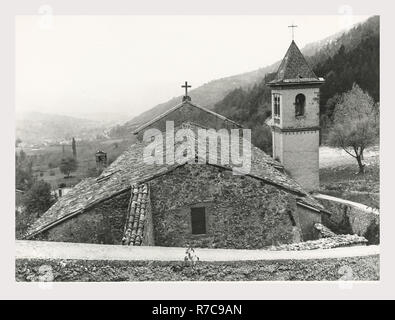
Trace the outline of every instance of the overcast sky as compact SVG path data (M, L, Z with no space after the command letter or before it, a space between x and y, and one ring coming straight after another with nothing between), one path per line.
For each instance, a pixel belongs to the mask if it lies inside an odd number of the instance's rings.
M293 23L299 26L295 31L295 40L300 48L307 44L324 38L368 18L367 16L55 16L51 18L40 16L17 16L15 21L16 53L16 111L37 111L67 114L76 114L96 112L124 112L132 116L182 93L181 85L186 79L195 88L211 80L249 71L268 65L282 58L291 41L291 31L287 26Z

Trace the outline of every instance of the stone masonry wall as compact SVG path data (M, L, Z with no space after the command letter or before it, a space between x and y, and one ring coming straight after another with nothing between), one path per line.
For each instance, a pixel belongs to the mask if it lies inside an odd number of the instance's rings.
M310 211L306 213L296 203L295 196L285 191L248 176L234 176L231 171L209 165L195 165L187 164L150 182L151 208L151 216L147 217L144 233L144 245L169 246L185 246L221 248L260 248L275 245L313 239L313 235L308 233L309 221L320 222L320 215ZM122 239L130 192L126 192L99 204L85 212L67 220L52 228L38 235L35 239L52 241L109 244L120 244ZM206 235L193 235L191 231L191 220L190 209L194 207L206 207ZM297 223L294 227L292 220Z
M149 200L146 206L146 215L144 224L143 235L143 239L141 245L144 246L155 246L154 230L152 216L152 210L151 203ZM150 197L150 191L148 196Z
M157 178L150 182L151 202L154 226L155 246L178 246L185 247L189 245L196 247L229 248L260 248L281 243L292 243L295 238L295 231L300 232L293 227L288 212L295 216L296 212L296 202L294 196L273 186L265 184L259 180L246 176L233 176L232 172L208 165L203 166L189 164L178 168L172 172ZM206 225L207 233L203 235L193 235L191 231L191 223L190 208L194 206L204 206L206 210Z
M90 210L67 220L40 234L34 239L39 240L43 240L63 242L97 243L102 244L121 244L129 199L130 199L130 192L125 192L94 207Z
M84 282L91 281L211 281L301 281L374 280L380 280L379 267L379 255L357 257L348 257L333 259L297 260L278 260L211 262L198 262L194 268L182 262L156 261L137 261L73 260L16 259L15 272L16 281L80 281Z

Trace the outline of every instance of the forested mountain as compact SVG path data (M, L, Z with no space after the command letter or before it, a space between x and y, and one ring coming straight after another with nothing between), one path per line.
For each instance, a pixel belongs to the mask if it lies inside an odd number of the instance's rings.
M327 82L322 88L321 103L322 115L327 115L326 110L333 110L336 94L350 89L354 80L364 89L369 92L378 101L379 49L379 17L375 16L345 32L340 33L308 45L301 50L317 74L326 78ZM276 71L281 61L279 60L273 64L255 71L216 80L190 91L190 95L193 101L210 109L214 109L218 112L253 129L253 138L256 144L266 149L270 148L271 140L263 135L268 129L261 125L270 113L270 92L265 85L265 78L270 80L271 74ZM165 103L156 106L122 125L118 125L111 130L110 134L114 136L121 136L128 135L138 126L148 121L179 103L181 100L181 96L172 99Z
M270 153L271 148L271 132L269 127L264 125L265 120L271 115L271 89L265 84L273 79L275 75L274 72L266 75L260 83L256 84L250 89L246 90L239 88L232 91L221 101L214 105L214 111L223 115L243 125L244 127L252 130L252 143Z
M321 113L331 117L333 111L334 105L333 103L341 93L350 90L354 82L358 84L363 90L368 92L377 103L379 100L379 61L380 56L379 51L379 33L373 33L365 35L357 45L351 49L347 49L343 44L334 56L320 61L312 65L316 74L325 78L326 82L321 88L320 101Z
M321 87L320 101L321 119L324 135L328 123L331 118L335 106L341 94L351 89L354 82L371 95L375 101L379 102L379 17L372 17L364 23L357 26L340 36L336 41L332 40L328 42L312 56L307 58L317 76L324 77L326 81ZM222 100L214 105L214 110L252 130L253 143L270 153L271 147L271 135L268 127L262 125L267 117L271 115L271 103L270 90L265 84L273 79L274 74L267 74L263 80L252 88L248 89L239 88L232 91Z
M315 65L335 55L339 50L341 46L344 46L346 52L350 51L360 44L363 40L371 36L379 35L379 16L372 16L372 17L363 22L356 25L346 32L342 32L311 44L305 46L302 51L307 58L308 62Z

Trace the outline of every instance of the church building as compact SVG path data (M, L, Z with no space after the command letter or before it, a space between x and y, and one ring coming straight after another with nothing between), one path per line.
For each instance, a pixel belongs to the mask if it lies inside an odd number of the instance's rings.
M310 240L318 237L313 224L321 222L322 206L307 192L318 187L318 132L319 128L318 87L323 81L314 75L294 42L292 42L274 81L270 83L273 89L273 158L252 144L251 151L251 166L248 173L241 175L234 174L232 165L218 161L215 165L209 162L201 163L193 157L178 159L173 163L147 163L144 152L151 141L144 140L144 133L154 128L158 132L165 132L168 121L174 123L174 128L186 128L193 134L200 128L220 130L242 130L242 126L223 116L194 103L186 92L182 102L136 130L137 141L102 172L99 177L84 179L59 200L28 229L24 239L73 242L154 246L229 248L249 249ZM243 139L236 141L230 140L231 148L240 143ZM187 147L196 148L187 138ZM218 151L224 142L218 138Z

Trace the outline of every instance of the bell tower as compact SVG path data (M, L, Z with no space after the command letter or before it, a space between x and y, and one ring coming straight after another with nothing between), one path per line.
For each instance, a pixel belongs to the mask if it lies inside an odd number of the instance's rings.
M324 79L317 77L308 64L293 39L291 44L279 67L275 79L268 84L272 90L272 117L271 122L273 150L273 158L281 162L284 166L285 171L291 175L307 191L312 191L319 188L319 86L324 83Z

